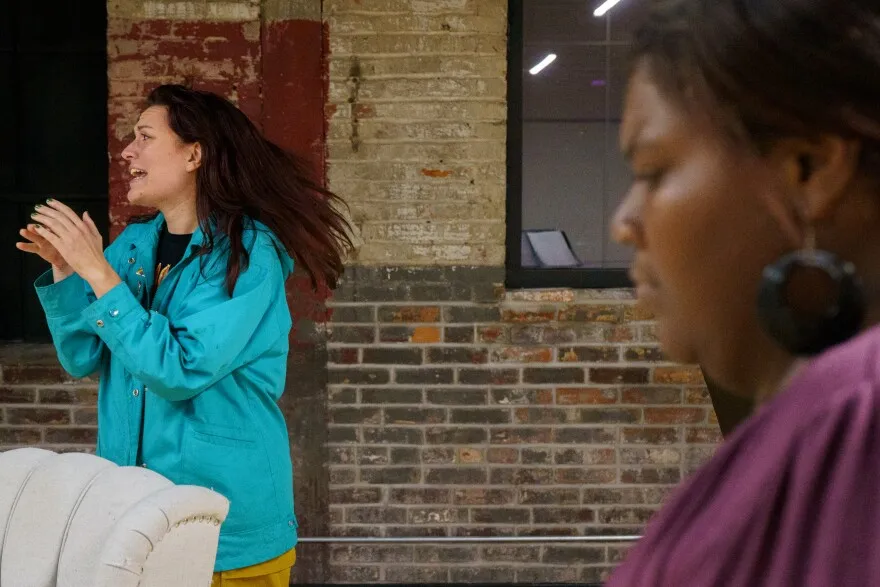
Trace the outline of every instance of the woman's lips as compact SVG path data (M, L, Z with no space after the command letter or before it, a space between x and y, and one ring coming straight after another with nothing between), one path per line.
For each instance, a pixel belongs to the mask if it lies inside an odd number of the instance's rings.
M656 296L657 285L655 280L649 278L643 269L635 266L629 270L629 275L634 286L638 300L642 302L652 299Z

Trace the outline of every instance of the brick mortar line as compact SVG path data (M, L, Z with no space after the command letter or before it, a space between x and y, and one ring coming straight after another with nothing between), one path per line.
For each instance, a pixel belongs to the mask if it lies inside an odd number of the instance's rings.
M364 59L386 59L420 57L459 57L476 59L479 58L487 58L498 59L498 53L494 52L452 52L434 51L404 52L383 53L379 52L348 53L335 50L331 47L329 55L330 60L338 60L355 58ZM483 35L470 35L474 38L479 38ZM495 35L491 36L498 36L499 41L503 39L503 36ZM500 75L497 79L503 79Z
M4 429L19 430L40 430L42 431L50 429L59 430L97 430L97 425L91 424L16 424L0 424L0 428Z
M434 73L399 73L377 74L366 74L358 78L363 82L378 82L400 80L414 80L418 81L431 80L503 80L504 78L497 75L466 74L438 71ZM438 124L471 124L479 121L479 119L460 121L449 119L429 119ZM351 81L349 76L331 75L329 81L335 83L343 84ZM372 123L379 122L384 119L369 117L368 121ZM388 61L388 59L378 59L375 61ZM338 59L337 62L345 62L345 59ZM407 55L411 58L419 58L416 56ZM398 119L386 119L394 121ZM496 139L497 143L502 139Z
M500 104L504 103L504 96L482 96L478 97L470 96L441 96L439 97L416 97L369 99L363 99L358 102L359 105L379 104L425 104L448 103L458 103L469 104L473 103L482 104ZM345 101L327 103L329 104L349 106L351 102ZM347 161L364 161L361 159L347 159ZM136 78L119 78L120 81L134 79ZM364 55L356 55L360 58ZM504 142L499 139L498 143Z
M438 180L414 180L405 182L407 186L417 185L422 186L428 185L440 188L445 188L456 185L464 185L471 186L475 188L486 187L491 187L504 188L506 184L502 181L490 183L477 182L473 183L467 179L442 178L442 182L438 183ZM379 184L400 185L402 180L376 179L362 179L345 179L334 181L333 184L345 184L349 183L356 184L364 183ZM401 125L425 122L436 122L437 119L371 119L371 121L387 121L394 120L400 123ZM505 122L502 120L493 119L491 120L476 120L476 122ZM413 200L415 201L436 202L436 200ZM403 202L408 200L387 200L390 201L399 201Z
M470 404L458 403L454 404L438 403L425 401L417 403L410 402L390 403L358 402L352 403L336 402L331 399L329 404L333 407L387 407L391 408L400 407L415 407L422 408L426 406L447 409L477 409L485 406L497 409L518 409L522 408L537 409L544 409L553 407L561 409L577 409L594 407L599 408L611 408L622 407L634 409L677 407L683 406L708 409L711 405L705 404L684 404L680 403L650 404L617 403L599 404Z
M365 223L378 225L385 224L426 224L429 222L435 225L442 224L439 221L420 219L409 221L381 220L369 221ZM475 225L492 224L501 225L505 224L504 220L485 219L463 220L453 220L443 221L449 223ZM379 159L375 160L360 160L358 161L374 162L385 161L386 163L391 162L406 162L403 160L396 160ZM415 159L411 162L416 162L421 165L425 164L424 160L420 159ZM423 243L426 244L439 244L437 243ZM500 161L498 160L490 160L493 161ZM461 244L459 243L451 243L454 244Z
M396 489L462 489L494 490L511 487L507 485L448 485L396 484L392 486L384 486ZM653 490L673 490L676 484L666 483L668 484L646 484L633 487L616 484L590 485L588 489L599 489L613 491L624 487L628 489L635 488L643 488ZM377 485L349 484L330 484L330 490L366 489ZM556 507L567 507L574 508L591 504L587 503L580 503L567 506L562 506L551 504L545 504L539 507L551 508ZM330 503L330 507L341 508L359 505L350 502ZM364 506L403 505L396 502L363 503ZM652 504L619 504L620 507L627 507L631 505L649 507L662 505L663 501ZM454 503L445 503L435 504L427 503L422 505L431 507L454 506ZM520 509L534 506L527 504L508 504L507 507L516 507ZM584 523L592 526L599 523ZM542 488L545 486L533 486L537 488ZM470 505L468 507L484 507Z
M405 424L401 423L389 424L366 424L360 423L354 424L330 423L331 426L346 427L385 428L393 427L414 428L425 428L440 427L444 428L455 427L484 429L489 428L495 429L508 428L573 428L598 429L622 427L637 428L641 429L706 427L706 423L696 423L690 424L674 423L664 424L642 423L575 423L532 424L522 423L498 423L494 424L476 423L455 423L445 422L443 423L425 423ZM460 406L460 409L473 409L475 406ZM565 445L570 443L558 442L552 444ZM447 443L451 445L457 445L461 443ZM463 443L466 445L483 443ZM493 409L505 409L504 407ZM499 445L493 443L493 447Z
M462 511L478 510L531 509L547 510L552 509L589 509L597 511L605 511L619 509L648 509L656 507L659 503L649 504L595 504L587 502L577 503L537 503L533 504L518 502L494 504L430 503L419 504L399 502L339 502L329 504L337 509L391 509L409 511L436 509L454 509ZM445 526L453 522L422 522L417 526ZM613 525L617 523L602 522L595 522Z
M455 300L433 300L338 301L331 297L328 302L334 307L358 309L359 308L406 308L457 307L508 310L519 312L528 312L530 308L540 308L527 302L509 301L505 300L489 301ZM603 321L588 321L551 319L539 321L508 321L498 320L491 323L503 326L545 326L561 324L620 326L655 326L655 321L638 320L613 322ZM381 281L370 281L358 282L359 285L370 286L395 284L406 285L417 285L421 287L441 287L450 285L450 282L420 282L416 283L400 280L389 279ZM600 307L608 305L601 302L593 303L561 303L554 307L547 305L540 306L548 311L566 311L587 306L595 306ZM462 287L470 287L490 285L496 286L496 282L482 281L477 283L461 282L451 282ZM382 324L396 324L400 325L419 324L435 324L439 322L382 322ZM458 323L463 326L480 324L483 322L466 321ZM635 307L636 302L619 304L623 308ZM382 221L388 224L397 224L406 222ZM346 322L338 324L361 324L356 322ZM501 224L495 221L489 221L493 224ZM347 282L343 276L343 286ZM449 222L459 223L455 219ZM616 344L628 344L624 341Z
M431 468L448 468L474 470L491 468L500 470L511 469L566 470L606 470L637 467L651 469L676 469L683 463L665 465L652 463L616 463L604 465L567 465L545 464L540 465L522 464L507 464L473 465L465 463L455 463L443 465L422 464L404 465L391 464L379 465L355 465L354 468L361 470L390 469L419 469L423 470ZM351 468L352 466L345 464L330 463L330 467L345 468ZM532 487L538 487L543 488L548 486L542 483L526 484ZM433 487L438 484L424 484ZM477 486L484 487L483 483Z
M330 466L347 467L359 467L363 466L378 467L408 467L445 465L487 466L498 467L539 468L572 467L581 468L588 467L603 468L617 466L629 466L674 467L678 464L646 463L625 463L619 460L620 456L618 451L615 463L570 463L562 464L547 462L517 462L513 463L485 461L481 463L430 463L422 461L415 463L387 463L383 464L366 463L328 462ZM694 447L718 448L715 444L707 443L677 443L665 445L640 445L619 447L619 445L599 445L595 444L583 445L591 450L663 450L674 450L678 451ZM458 448L466 450L490 450L498 446L487 446L483 443L477 443L466 445L433 445L429 446L397 445L348 445L336 443L332 448L385 449L394 449L398 448L430 450L434 448L447 449ZM549 443L529 444L525 449L514 450L553 450L558 452L563 448L571 451L571 446Z
M418 364L413 364L401 362L387 363L368 363L364 362L355 364L328 362L328 366L356 366L414 368L427 366L434 367L441 367L446 366L452 368L490 366L507 366L511 368L545 368L549 369L561 366L567 366L573 368L604 368L615 369L628 368L649 369L657 368L666 369L666 365L659 366L654 363L638 362L611 362L561 361L557 360L548 361L524 362L510 362L490 361L477 363L465 362L426 362ZM458 345L454 343L438 343L433 346L420 347L412 350L449 349L465 349L478 348L467 345ZM327 348L357 348L361 350L377 349L382 350L410 350L410 346L406 343L399 343L401 347L382 347L378 345L361 347L343 347L335 346ZM667 384L672 387L677 384ZM481 350L494 350L489 348Z
M614 384L592 383L588 381L561 383L532 383L520 381L515 381L510 383L492 384L475 384L459 382L437 383L423 383L419 382L409 383L390 381L386 383L333 383L328 385L328 389L353 388L359 388L373 390L379 388L399 389L404 388L422 388L427 390L448 389L459 386L465 388L476 388L489 387L493 390L506 390L523 387L536 390L543 390L554 389L558 387L569 388L583 387L608 389L612 386L646 387L652 385L660 387L667 387L675 384L651 383L626 383ZM516 404L522 406L569 405L567 404ZM709 404L685 404L689 405L709 407ZM681 404L656 404L657 406L676 405ZM419 370L417 366L412 366L413 371ZM347 366L356 370L358 366ZM574 404L578 405L594 405L592 404ZM599 405L613 405L611 404L595 404ZM376 369L374 366L369 369Z
M382 11L360 10L347 10L329 9L324 15L325 22L330 17L340 15L363 16L375 16L379 17L396 16L459 16L476 17L480 16L480 9L467 11L444 10L425 12L416 12L412 10L406 11Z
M86 402L75 404L52 404L35 401L36 402L6 403L0 404L0 407L13 408L35 408L58 409L66 409L91 408L97 406L96 402ZM29 389L25 386L21 386L16 389Z
M496 37L499 39L506 39L507 35L506 31L502 30L494 31L451 31L441 30L437 31L425 30L417 30L375 31L371 32L355 31L333 31L332 23L330 23L331 35L337 38L345 38L349 39L354 38L372 39L391 38L406 38L413 37L417 38L428 37L451 38L481 38ZM500 56L497 52L491 55Z
M615 369L626 368L651 369L654 365L649 363L629 362L588 363L584 362L567 362L555 360L543 362L496 362L490 361L483 363L453 363L445 362L441 363L427 362L417 364L399 363L370 363L366 362L352 363L336 363L328 361L328 367L341 367L350 368L364 367L375 368L379 367L396 368L412 368L427 367L436 368L440 367L461 368L479 367L484 366L514 368L525 365L524 369L553 369L563 367L591 369L599 369L604 368ZM630 383L622 383L618 385L640 386L648 384ZM450 345L443 346L438 344L433 348L458 348ZM668 387L684 384L671 384L664 384ZM660 382L653 385L665 385ZM327 348L340 348L335 346Z
M486 302L478 302L463 300L444 300L432 301L428 300L408 301L379 300L373 301L342 301L338 304L355 307L372 306L380 307L391 306L429 306L466 305L514 308L522 311L546 309L547 311L585 307L600 307L607 306L629 308L637 306L637 300L606 300L602 299L574 300L567 302L537 302L517 300L500 299ZM624 324L653 325L657 323L653 320L636 320L612 322L608 321L573 321L567 321L582 324L596 324L619 325ZM404 279L389 279L381 282L386 282L425 286L437 286L448 285L450 281L419 281L415 282ZM477 285L482 285L486 282L452 281L464 286L471 287ZM556 320L529 322L506 322L510 324L545 324L555 322ZM424 269L424 266L400 266L404 269ZM373 281L365 281L365 285L373 284ZM481 266L482 269L489 266ZM554 292L558 290L546 290Z
M424 168L427 162L424 158L405 159L393 158L371 159L361 158L357 159L339 158L327 158L327 163L333 165L346 164L359 165L402 164L411 165L415 167ZM463 167L485 165L490 164L495 165L506 164L506 159L457 159L445 158L442 164L435 164L441 167L459 166ZM461 266L460 262L448 264L448 266Z
M470 138L441 138L419 139L415 138L397 139L370 139L366 138L361 140L361 145L411 145L415 144L422 145L445 145L498 144L498 139ZM326 141L326 146L350 146L350 139L331 139Z

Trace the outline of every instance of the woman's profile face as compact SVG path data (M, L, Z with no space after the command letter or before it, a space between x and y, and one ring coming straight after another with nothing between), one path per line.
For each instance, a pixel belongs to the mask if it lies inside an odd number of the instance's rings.
M198 157L200 153L197 145L184 143L169 125L167 108L160 106L151 106L142 112L135 126L133 139L122 152L122 157L129 163L129 190L127 196L130 203L151 208L164 208L186 198L195 198L196 172L200 162Z
M679 362L702 364L706 370L727 383L730 371L756 359L755 354L774 347L757 322L756 299L762 269L792 247L766 205L786 183L780 181L780 166L735 143L713 118L712 113L695 105L681 106L677 100L670 100L652 80L648 65L638 67L632 76L625 105L620 139L635 178L616 213L612 229L615 239L636 248L631 273L640 303L656 316L661 344L668 357Z

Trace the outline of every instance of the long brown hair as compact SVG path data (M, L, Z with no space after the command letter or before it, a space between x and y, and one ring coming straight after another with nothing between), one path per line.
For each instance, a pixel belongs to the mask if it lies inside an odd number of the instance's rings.
M186 143L200 143L202 151L202 163L197 172L196 208L200 227L206 234L206 244L203 253L213 249L215 241L214 227L229 239L230 250L225 283L230 294L241 272L247 268L249 257L242 238L247 218L262 222L275 234L298 264L308 272L315 288L324 283L333 289L343 271L343 256L352 247L350 225L338 209L345 206L343 201L312 178L304 161L266 139L246 116L234 104L216 94L171 84L157 87L147 96L147 106L161 106L166 108L171 129Z
M880 2L876 0L650 0L648 15L634 36L633 65L646 64L650 75L672 98L676 98L685 106L692 106L702 98L713 101L713 113L720 116L725 127L761 150L780 137L814 138L827 133L861 141L861 169L868 176L880 177Z

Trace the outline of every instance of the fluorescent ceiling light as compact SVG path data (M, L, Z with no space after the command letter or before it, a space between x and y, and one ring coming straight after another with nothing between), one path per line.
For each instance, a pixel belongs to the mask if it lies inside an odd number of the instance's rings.
M537 64L529 70L529 74L535 75L539 73L554 61L557 59L557 54L549 54Z
M593 14L597 17L601 17L605 15L608 11L618 4L622 0L606 0L597 8L595 10Z

